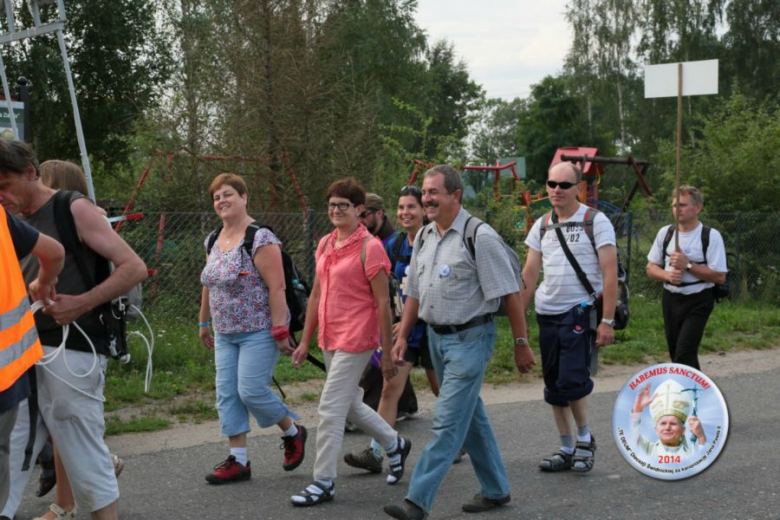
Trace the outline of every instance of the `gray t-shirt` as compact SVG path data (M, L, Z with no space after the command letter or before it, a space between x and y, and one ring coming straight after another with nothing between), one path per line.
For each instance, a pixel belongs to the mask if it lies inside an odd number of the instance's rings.
M90 288L84 280L72 252L66 250L65 264L58 278L56 289L57 294L77 295L85 292ZM20 218L39 231L62 243L55 221L54 210L54 195L33 214ZM97 316L100 309L96 308L80 317L77 322L90 337L99 353L107 353L107 339L105 327L101 325ZM38 312L35 316L37 328L42 345L55 346L60 344L62 337L62 328L48 315ZM37 278L39 266L38 260L29 255L20 262L27 286ZM91 351L90 346L80 332L71 327L67 344L68 348L84 351ZM87 272L96 273L97 254L84 245L83 255ZM87 197L77 192L73 192L70 200L71 204L78 199Z
M475 245L476 261L464 245L463 234L466 221L470 214L462 208L450 228L441 236L435 223L427 225L416 236L405 290L406 295L420 300L419 318L430 324L443 325L456 325L465 323L475 317L497 312L501 297L519 291L518 284L500 237L488 224L482 224L477 231Z

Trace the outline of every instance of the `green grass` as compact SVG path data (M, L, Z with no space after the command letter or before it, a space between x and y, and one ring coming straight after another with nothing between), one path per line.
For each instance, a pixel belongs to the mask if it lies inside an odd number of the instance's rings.
M143 394L144 373L147 357L145 346L137 339L131 340L132 362L125 366L110 360L106 387L106 411L141 405L158 404L163 412L180 419L200 421L214 418L213 403L215 370L212 351L207 349L198 341L196 329L189 320L172 319L162 323L153 323L156 335L154 359L154 374L150 394ZM740 304L725 302L717 305L710 318L700 350L707 353L744 349L762 349L780 346L780 313L776 306L757 303ZM628 365L666 361L668 357L659 300L634 295L631 301L631 319L627 330L616 332L616 343L600 352L601 363L609 365ZM511 331L506 317L497 320L498 337L493 357L487 370L486 381L492 384L508 383L519 378L514 362L514 352ZM324 379L324 373L308 362L298 371L290 363L289 358L281 357L274 375L282 386L313 379ZM531 313L529 320L531 341L538 361L532 375L538 376L541 371L537 341L538 333L535 317ZM147 425L140 420L116 426L120 431L149 431L129 428L155 428L163 419L150 419ZM415 370L412 375L414 387L427 388L427 381L422 370ZM302 401L316 401L318 393L309 391L297 397ZM170 404L176 396L189 396L184 404ZM313 345L310 351L316 358L322 358L320 349Z
M172 424L170 420L155 416L132 416L128 421L115 416L108 416L106 419L106 436L135 432L148 432L162 430L167 428Z

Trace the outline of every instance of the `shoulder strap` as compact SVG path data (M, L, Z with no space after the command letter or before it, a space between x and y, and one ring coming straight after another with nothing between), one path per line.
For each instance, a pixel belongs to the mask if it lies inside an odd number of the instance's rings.
M567 259L573 268L580 282L591 297L596 300L598 296L581 267L572 253L567 244L566 240L560 227L555 226L555 231L557 235L559 243ZM557 224L557 216L553 212L552 219L554 224Z
M273 234L273 230L270 226L254 221L248 225L245 231L243 246L248 255L251 261L252 257L252 252L254 240L256 234L259 230L264 229L269 229Z
M583 226L585 231L591 242L595 251L597 251L595 242L594 231L594 222L596 217L598 213L598 210L588 207L585 214L583 222Z
M667 250L670 243L673 237L675 230L675 225L669 225L662 244L662 257L664 260L664 266L665 264L665 257L668 255Z
M464 224L463 240L466 247L470 253L472 260L476 261L476 254L475 247L477 231L478 229L484 222L478 218L470 215L467 219L465 225Z
M209 255L221 232L223 227L221 222L210 234L208 237L207 248L206 246L207 251L207 255Z
M420 235L420 239L419 250L421 251L423 246L426 239L427 234L431 232L432 228L435 224L434 222L430 222L430 223L426 225L418 232Z
M407 239L407 233L402 232L397 235L393 244L392 253L391 264L395 264L400 255L401 250L403 245L403 241Z
M703 265L707 265L707 252L710 240L711 227L707 226L708 225L703 225L701 236L702 248L704 258Z
M365 271L366 251L367 244L374 236L372 235L368 235L364 240L361 247L361 251L360 254L361 258L361 262L363 265Z
M86 262L84 248L84 244L80 241L70 206L73 191L60 190L54 194L53 209L55 224L62 244L67 253L73 257L80 274L87 287L91 288L97 285L94 275L88 272L86 268Z
M552 211L547 213L542 217L542 221L540 227L540 241L543 239L549 225L549 222L551 217Z

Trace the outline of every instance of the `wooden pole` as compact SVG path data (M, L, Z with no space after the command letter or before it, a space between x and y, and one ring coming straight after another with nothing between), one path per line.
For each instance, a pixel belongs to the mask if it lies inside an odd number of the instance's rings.
M678 83L677 106L677 127L676 160L676 178L675 199L674 203L676 208L680 201L681 151L682 125L682 99L683 77L683 64L678 62ZM680 252L679 241L679 220L675 214L675 251ZM676 213L680 210L678 209Z

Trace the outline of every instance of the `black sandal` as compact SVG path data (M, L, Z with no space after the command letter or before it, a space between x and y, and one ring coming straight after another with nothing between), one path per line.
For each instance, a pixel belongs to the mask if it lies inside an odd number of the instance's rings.
M311 485L299 493L291 497L291 501L294 506L301 507L307 507L317 505L321 503L333 500L335 492L335 483L328 487L318 481L314 481Z
M558 451L550 457L545 459L539 464L539 468L543 471L550 472L557 472L572 469L573 454L568 454L562 451Z
M594 457L597 446L596 445L595 437L591 434L591 442L577 442L575 452L572 461L571 471L583 473L589 472L593 468L594 462Z

